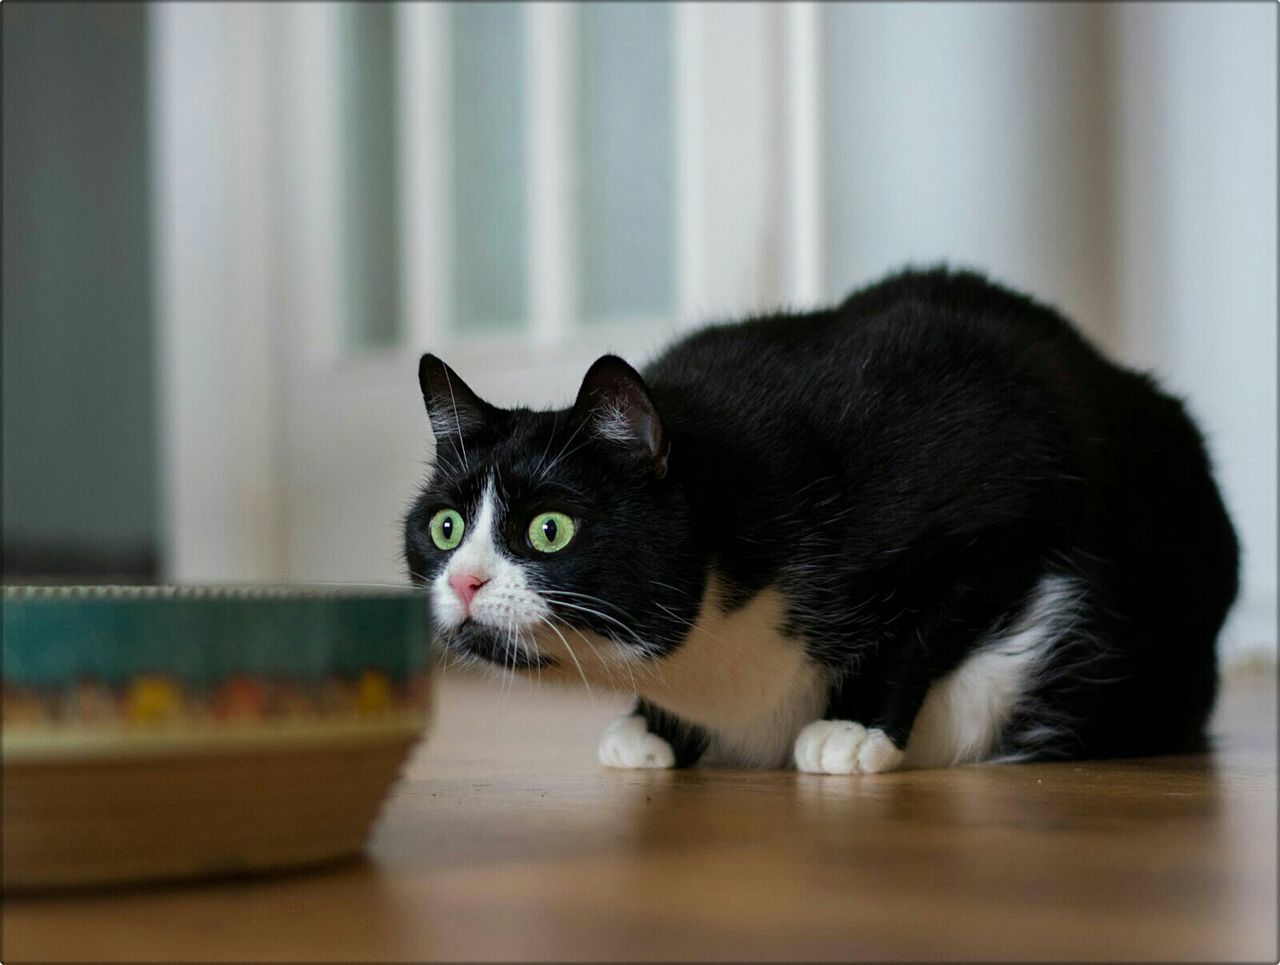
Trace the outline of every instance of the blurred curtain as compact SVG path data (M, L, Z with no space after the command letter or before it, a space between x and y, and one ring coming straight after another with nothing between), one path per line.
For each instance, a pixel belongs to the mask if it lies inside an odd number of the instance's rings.
M146 50L148 14L139 3L5 4L3 16L3 566L6 580L35 575L154 575L160 541L150 229Z

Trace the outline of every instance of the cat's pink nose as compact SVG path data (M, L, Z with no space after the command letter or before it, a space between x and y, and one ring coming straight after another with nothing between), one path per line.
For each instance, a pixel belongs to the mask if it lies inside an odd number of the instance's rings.
M472 600L478 590L488 582L487 578L470 573L451 574L448 581L455 594L462 604L464 611L469 611Z

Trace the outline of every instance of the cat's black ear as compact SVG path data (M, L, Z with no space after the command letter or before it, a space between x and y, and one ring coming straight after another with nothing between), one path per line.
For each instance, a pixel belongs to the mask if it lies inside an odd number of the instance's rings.
M573 409L574 418L587 423L589 431L605 441L629 448L639 457L651 463L658 479L666 475L669 452L669 447L657 409L641 376L625 360L613 355L605 355L592 364L584 378Z
M447 364L432 354L423 354L419 364L419 382L432 427L438 441L453 435L463 436L486 424L495 409L478 397Z

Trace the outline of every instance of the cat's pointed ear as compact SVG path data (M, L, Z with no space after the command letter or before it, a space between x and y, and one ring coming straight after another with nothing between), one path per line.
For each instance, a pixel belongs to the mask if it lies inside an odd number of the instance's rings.
M605 441L629 448L634 454L650 463L658 479L666 475L669 447L659 414L646 385L638 372L622 359L614 355L605 355L592 364L584 378L573 409L574 418L587 423L588 430Z
M432 354L424 354L419 361L419 381L426 409L438 441L453 435L463 436L486 424L495 409L478 397L448 365Z

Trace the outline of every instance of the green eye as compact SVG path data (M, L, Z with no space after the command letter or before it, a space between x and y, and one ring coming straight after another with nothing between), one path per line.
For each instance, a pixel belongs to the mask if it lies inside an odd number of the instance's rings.
M462 540L465 524L460 514L455 509L444 509L437 512L432 518L429 525L432 541L439 550L446 551L456 548Z
M535 516L530 525L528 534L531 545L541 553L554 553L564 548L573 538L575 531L574 521L568 516L558 512L544 512Z

